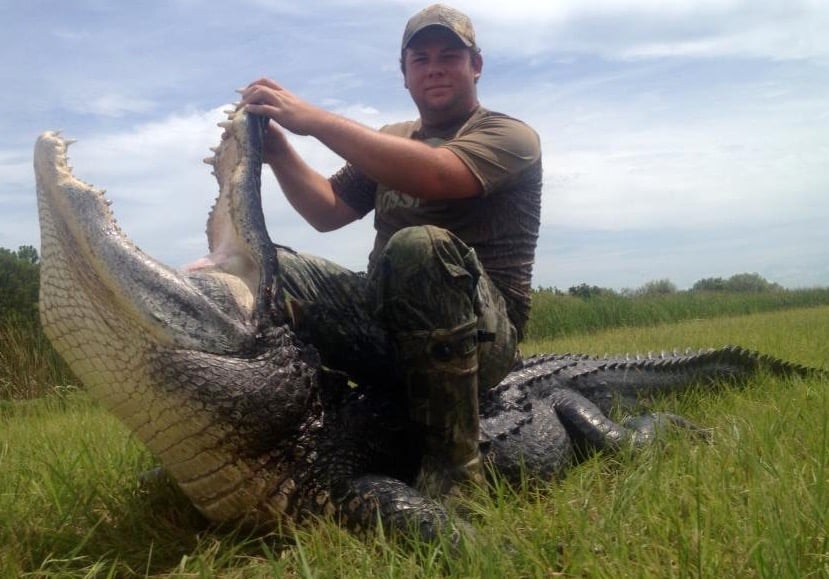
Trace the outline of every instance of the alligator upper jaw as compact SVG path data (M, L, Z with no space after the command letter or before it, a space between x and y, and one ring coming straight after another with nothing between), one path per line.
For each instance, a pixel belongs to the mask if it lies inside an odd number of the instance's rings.
M46 132L36 141L34 158L41 234L42 271L41 298L41 316L48 333L61 307L59 300L86 301L99 311L104 319L117 318L140 326L142 334L161 347L221 353L242 351L249 347L253 334L252 306L256 296L252 296L248 284L237 276L218 273L192 275L178 272L145 254L130 241L117 224L102 190L97 189L75 177L68 163L67 151L72 142L55 132Z

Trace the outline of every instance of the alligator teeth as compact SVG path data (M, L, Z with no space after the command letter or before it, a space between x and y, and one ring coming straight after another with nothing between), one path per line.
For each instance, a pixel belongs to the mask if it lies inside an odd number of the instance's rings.
M228 129L232 126L232 122L228 121L224 121L217 123L217 126L224 129Z
M215 157L207 157L203 159L203 161L204 163L209 165L214 166L216 162Z

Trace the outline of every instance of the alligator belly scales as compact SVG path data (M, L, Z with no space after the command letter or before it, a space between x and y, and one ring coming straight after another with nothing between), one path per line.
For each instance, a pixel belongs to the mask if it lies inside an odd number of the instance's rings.
M118 227L103 192L75 178L67 162L69 142L53 131L40 136L34 150L41 238L41 319L48 337L92 395L121 420L152 451L197 509L214 521L249 520L288 529L310 516L331 516L358 533L380 523L388 530L427 537L457 533L443 505L419 494L410 484L418 459L409 453L400 407L384 396L385 389L369 384L347 387L346 378L322 369L314 346L300 342L289 328L281 294L277 256L265 226L260 197L261 143L264 119L231 112L211 163L220 191L207 223L209 255L181 271L165 266L139 250ZM633 407L639 399L713 380L748 376L760 369L783 374L807 374L809 369L738 348L729 347L697 353L664 355L637 360L554 354L530 358L481 399L481 448L493 471L510 478L522 472L546 480L559 474L576 460L575 448L613 449L622 445L646 443L663 423L691 426L671 415L647 415L620 425L607 417L611 406Z

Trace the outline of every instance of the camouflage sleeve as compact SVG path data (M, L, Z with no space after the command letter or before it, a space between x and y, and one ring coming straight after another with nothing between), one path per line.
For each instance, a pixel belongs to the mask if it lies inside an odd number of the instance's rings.
M359 213L361 218L375 208L375 192L378 185L361 171L349 163L332 175L329 179L335 194L343 200L346 204Z
M541 156L540 140L536 132L525 123L505 115L490 113L467 127L453 139L441 145L453 151L470 169L480 181L486 195L504 185L529 166L538 161Z

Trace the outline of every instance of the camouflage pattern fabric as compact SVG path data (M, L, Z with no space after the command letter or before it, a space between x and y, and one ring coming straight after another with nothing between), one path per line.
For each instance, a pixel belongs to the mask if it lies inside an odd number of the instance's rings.
M294 330L300 338L316 346L326 366L344 372L357 381L368 380L376 384L399 384L407 361L420 357L415 349L440 350L440 334L468 323L478 329L472 337L477 341L479 393L495 385L507 374L515 359L518 335L509 318L504 299L483 269L474 251L449 231L433 226L417 226L402 229L391 238L368 275L353 272L325 259L298 253L286 247L277 248L283 287ZM422 340L399 340L396 336L411 335L413 331L422 336Z

